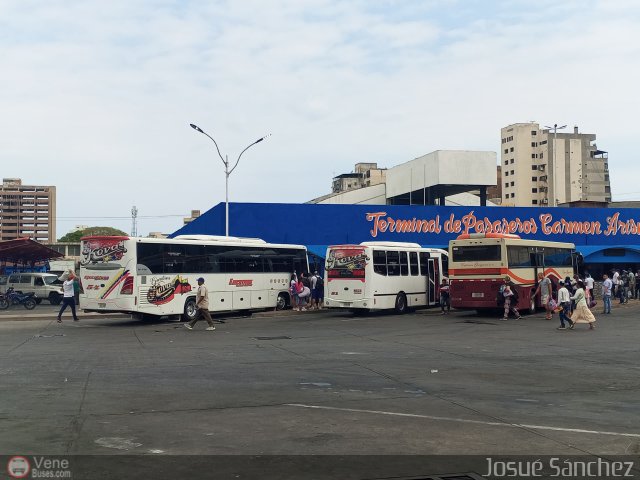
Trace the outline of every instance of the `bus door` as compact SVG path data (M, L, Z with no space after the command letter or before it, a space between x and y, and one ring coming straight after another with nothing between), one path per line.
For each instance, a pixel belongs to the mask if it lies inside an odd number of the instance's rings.
M533 282L537 285L538 280L537 280L539 271L540 272L544 273L544 261L543 252L537 251L530 253L531 261L534 271L534 277Z
M582 279L583 277L581 274L583 270L584 259L582 254L579 252L575 251L573 252L572 253L572 260L573 272L574 274L578 274Z
M429 258L429 283L430 293L429 304L434 305L438 303L438 299L440 280L440 267L439 263L438 258Z
M426 287L427 293L427 305L434 305L437 301L437 291L438 265L434 258L427 258L427 274L426 279L427 283Z
M421 273L425 278L426 304L429 305L433 305L438 301L437 294L439 274L439 266L437 258L432 258L428 252L419 252L419 259Z

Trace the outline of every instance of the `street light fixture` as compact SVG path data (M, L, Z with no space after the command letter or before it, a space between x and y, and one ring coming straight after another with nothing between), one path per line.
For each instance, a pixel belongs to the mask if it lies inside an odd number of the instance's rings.
M213 141L219 156L223 163L225 168L225 236L229 236L229 200L228 189L229 177L236 168L244 152L254 145L268 138L271 134L265 136L248 145L239 155L233 167L230 170L229 165L228 154L223 158L216 142L211 136L195 124L189 124L193 129L205 135Z
M554 127L545 126L546 129L551 130L553 129L554 136L553 151L553 167L552 171L553 177L553 188L554 202L554 206L558 207L558 196L556 186L557 188L556 169L556 162L557 156L556 152L557 148L557 130L561 130L567 127L567 125L560 126L559 127L557 123L552 126Z

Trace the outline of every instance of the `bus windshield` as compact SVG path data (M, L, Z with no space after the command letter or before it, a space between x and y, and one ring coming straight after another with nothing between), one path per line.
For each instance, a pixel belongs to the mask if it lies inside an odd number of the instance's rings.
M340 247L332 248L329 253L326 262L326 269L328 278L357 279L365 279L365 267L369 260L364 248L360 246L348 246L346 247Z
M501 246L497 244L495 245L479 245L457 246L453 246L452 251L452 262L467 262L472 261L476 262L485 261L501 261Z

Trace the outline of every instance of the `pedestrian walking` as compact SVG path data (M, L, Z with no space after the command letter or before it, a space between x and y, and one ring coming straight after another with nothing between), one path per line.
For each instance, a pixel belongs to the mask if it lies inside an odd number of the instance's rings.
M297 285L298 283L297 274L294 272L291 276L289 291L290 293L290 299L291 308L295 311L298 307L299 300L298 297L298 292Z
M63 294L62 305L57 317L57 322L60 323L62 322L61 315L65 311L67 307L70 307L74 322L79 320L76 313L76 307L74 289L74 283L75 275L72 271L67 275L67 279L63 283Z
M620 274L617 269L614 269L613 272L612 280L613 286L613 297L618 298L620 294L619 291L619 280Z
M301 300L304 308L306 310L311 308L311 287L310 278L303 273L300 273L299 280L302 284L302 289L299 288L299 292L298 295Z
M538 286L533 296L540 295L541 303L544 307L546 312L546 319L551 321L553 312L550 307L549 302L552 297L552 283L548 276L547 278L542 272L538 272Z
M516 287L508 275L504 277L504 282L499 291L498 296L498 304L502 304L504 308L504 312L502 320L508 320L510 312L514 314L517 320L521 319L521 315L517 309L517 305L519 298L518 292ZM502 296L502 302L500 299Z
M591 300L594 300L593 292L594 284L594 280L591 275L587 273L584 281L586 289L588 296Z
M311 308L321 309L321 305L320 301L324 296L324 282L322 277L321 277L316 270L310 280L311 286Z
M565 321L569 324L569 328L573 328L573 322L570 317L571 317L571 301L569 292L565 285L563 281L559 281L558 300L558 306L560 309L559 313L560 325L557 329L560 330L564 330L568 327L565 326Z
M576 308L571 316L571 320L574 324L569 327L572 328L577 323L588 323L590 331L594 329L594 324L596 320L593 314L587 304L586 295L584 290L585 286L583 282L578 282L578 288L575 294L571 299L576 301Z
M80 302L79 298L80 294L80 283L79 279L76 275L73 280L74 294L74 299L75 303L78 308L80 307Z
M441 309L441 315L444 315L450 313L450 287L449 282L447 278L443 278L439 289L440 291L440 297L439 301ZM446 306L446 311L444 310Z
M325 286L324 279L322 275L318 275L317 278L316 288L318 297L317 300L318 309L322 309L323 308L324 300L324 294Z
M626 270L622 270L618 280L619 282L619 296L618 294L619 300L619 304L623 304L627 302L628 298L627 297L627 291L629 278Z
M197 279L198 287L196 295L196 301L197 313L194 319L185 325L188 330L192 330L196 323L203 317L208 323L206 330L211 331L215 330L215 327L209 311L209 303L208 290L204 284L205 282L204 278L201 277Z
M609 279L608 275L604 273L603 277L602 290L603 306L604 304L603 314L611 314L611 300L613 287L613 283L611 279Z

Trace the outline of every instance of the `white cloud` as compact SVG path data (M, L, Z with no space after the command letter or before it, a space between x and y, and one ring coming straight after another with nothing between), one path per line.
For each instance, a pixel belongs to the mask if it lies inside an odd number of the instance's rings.
M613 193L640 190L634 184L640 170L635 161L636 113L638 109L640 7L634 2L470 2L452 1L375 3L356 1L199 2L26 2L17 0L0 3L0 51L4 73L0 78L1 161L4 176L17 176L28 182L58 185L58 216L66 217L127 215L134 202L143 216L203 210L224 199L224 173L212 143L187 126L193 121L215 137L224 153L233 158L247 145L270 131L274 136L246 152L230 183L232 201L303 201L328 192L332 175L351 170L357 161L376 161L387 167L439 148L498 150L500 127L510 123L529 120L578 124L582 131L598 134L598 146L609 151ZM180 219L141 219L141 231L175 229Z

